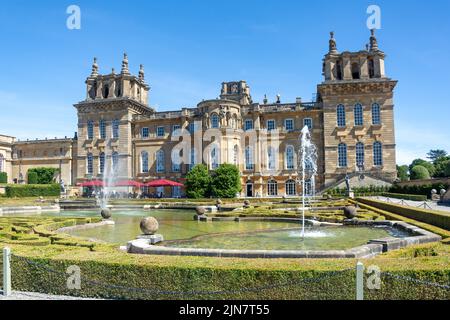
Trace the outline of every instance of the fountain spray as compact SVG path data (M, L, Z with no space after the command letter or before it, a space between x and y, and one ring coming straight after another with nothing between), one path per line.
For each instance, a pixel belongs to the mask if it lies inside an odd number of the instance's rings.
M306 184L307 179L309 179L310 188L311 196L314 196L315 192L315 176L317 172L317 151L316 146L312 143L311 139L311 135L308 126L306 126L302 129L300 138L299 163L299 174L301 174L302 188L302 230L301 235L303 240L305 236L305 215L307 195Z

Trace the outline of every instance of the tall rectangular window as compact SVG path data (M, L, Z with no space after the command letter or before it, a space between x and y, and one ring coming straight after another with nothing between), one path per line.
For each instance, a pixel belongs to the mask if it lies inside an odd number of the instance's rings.
M340 143L338 146L338 166L341 167L347 167L347 145L343 143Z
M245 125L244 127L245 131L252 130L254 128L253 124L253 120L251 119L246 119L245 121Z
M312 118L305 118L303 121L303 126L307 126L309 130L312 130L313 128L313 123Z
M149 136L149 128L147 127L145 127L141 129L141 132L142 138L148 138Z
M164 137L165 135L165 128L163 126L159 126L158 128L157 126L157 137Z
M285 130L288 131L293 131L294 129L294 120L292 119L286 119L285 122Z
M275 130L275 120L268 120L267 123L267 130L270 131Z
M106 121L104 120L100 120L99 126L100 130L100 138L102 139L106 139Z
M337 110L337 126L340 127L345 127L346 125L346 121L345 106L343 105L338 105Z
M118 139L119 137L119 130L120 120L116 119L114 121L113 119L112 128L112 138L114 139Z
M375 125L380 125L381 123L380 105L376 103L375 102L372 106L372 124Z
M87 123L87 138L88 140L92 140L94 137L94 122L91 120L90 119Z
M356 126L363 126L363 108L361 104L356 104L354 108L355 127Z

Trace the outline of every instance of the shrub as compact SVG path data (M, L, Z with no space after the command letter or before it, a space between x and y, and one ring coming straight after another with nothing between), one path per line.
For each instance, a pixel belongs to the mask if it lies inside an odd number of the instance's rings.
M421 166L426 168L430 176L434 176L435 172L435 169L434 164L428 161L421 159L416 159L410 164L409 169L410 173L412 176L412 171L415 166Z
M34 171L30 171L29 169L27 176L27 180L28 184L38 184L38 174Z
M407 194L424 195L428 197L431 197L431 190L434 189L438 190L442 189L446 189L450 186L447 184L439 183L436 183L432 184L426 184L420 185L404 186L394 185L389 191L390 193L394 193Z
M427 200L427 196L425 195L417 195L405 194L389 193L385 192L381 194L383 195L382 196L399 199L409 200L416 201L425 201Z
M186 189L186 193L187 197L196 199L205 198L210 196L211 177L206 166L202 164L200 164L193 167L189 172L186 177L186 184L185 182Z
M8 177L6 172L0 172L0 184L6 184L8 181Z
M421 165L415 165L411 170L410 174L411 180L419 180L430 179L431 177L428 169L425 167Z
M370 199L358 198L357 201L379 209L397 214L412 219L423 222L442 228L446 230L450 230L450 215L436 211L417 208L403 206Z
M237 193L241 192L241 187L240 174L239 170L236 165L226 164L221 164L215 171L212 178L211 185L212 192L214 196L222 198L235 198Z
M38 167L40 168L33 168L28 170L28 173L33 172L37 173L37 184L51 184L54 180L55 174L60 171L56 168Z
M51 185L9 185L5 188L5 192L6 196L11 198L16 197L28 197L51 196L60 196L60 186L57 184L53 184Z

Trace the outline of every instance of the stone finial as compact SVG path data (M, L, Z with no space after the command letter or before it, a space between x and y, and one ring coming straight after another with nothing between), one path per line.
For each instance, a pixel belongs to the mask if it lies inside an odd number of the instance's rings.
M92 66L92 70L91 77L95 77L98 76L98 68L99 68L97 63L97 59L95 56L93 62Z
M276 103L279 104L281 103L281 96L282 95L278 94L276 96Z
M111 75L115 75L115 68L112 68Z
M370 44L366 44L365 49L366 47L366 51L369 51L370 46L368 45Z
M263 103L266 105L268 102L267 96L265 93Z
M139 80L144 81L145 77L144 67L142 63L140 66L139 75Z
M329 49L329 53L336 54L338 53L337 48L337 46L336 41L334 37L334 32L330 32Z
M123 62L122 60L122 65L121 74L130 74L129 69L128 55L125 53L124 52Z
M378 44L375 34L375 29L371 29L370 46L370 51L379 51Z

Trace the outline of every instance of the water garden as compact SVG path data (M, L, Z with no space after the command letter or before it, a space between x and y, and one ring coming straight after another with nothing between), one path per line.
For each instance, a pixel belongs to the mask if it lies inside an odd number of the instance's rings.
M364 197L354 197L348 187L346 196L334 196L330 193L314 194L305 189L305 178L314 183L315 150L308 140L302 139L299 167L303 196L290 198L214 199L117 199L110 197L115 181L114 176L104 176L105 184L96 199L61 199L53 197L0 199L0 245L3 249L1 285L5 294L8 290L111 299L356 299L448 299L450 295L450 215L444 212L404 206Z

